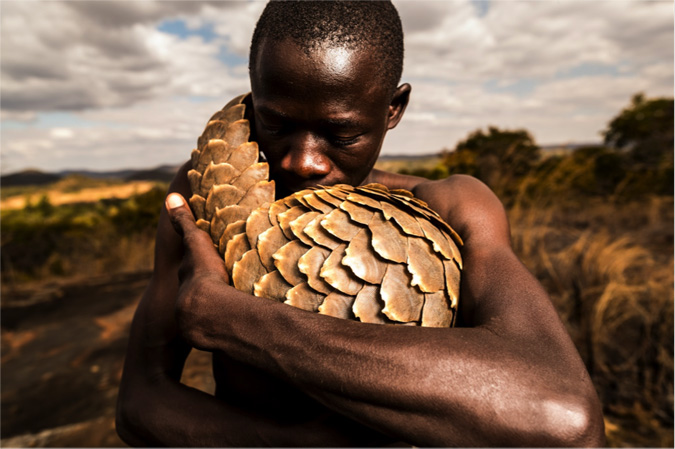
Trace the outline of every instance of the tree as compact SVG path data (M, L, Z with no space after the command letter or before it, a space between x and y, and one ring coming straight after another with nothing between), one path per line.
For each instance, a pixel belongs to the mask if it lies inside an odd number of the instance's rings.
M634 95L630 105L622 110L608 125L608 129L603 132L606 145L613 147L626 152L631 162L640 166L651 169L673 167L673 116L674 104L672 98L659 98L647 100L642 92Z
M515 130L501 130L491 125L485 133L481 128L473 132L464 141L460 141L456 146L455 151L447 154L444 161L448 168L449 173L465 173L478 177L500 194L507 195L517 186L517 182L530 172L539 159L540 151L533 138L528 131L523 129Z

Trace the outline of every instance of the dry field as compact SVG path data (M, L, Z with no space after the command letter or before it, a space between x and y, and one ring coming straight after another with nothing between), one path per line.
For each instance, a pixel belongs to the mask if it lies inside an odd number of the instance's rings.
M48 190L34 193L13 195L2 199L0 203L0 210L22 209L27 204L36 204L44 195L53 206L57 206L65 204L95 202L100 200L113 198L124 199L129 197L147 192L157 184L149 181L134 181L125 184L105 185L80 189L73 191L69 191L63 187L58 185Z

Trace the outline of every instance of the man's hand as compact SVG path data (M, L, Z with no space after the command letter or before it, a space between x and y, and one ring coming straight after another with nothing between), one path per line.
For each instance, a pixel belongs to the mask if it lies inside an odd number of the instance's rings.
M168 195L165 203L169 217L177 233L182 237L185 253L178 273L181 283L192 277L205 276L213 276L218 277L227 283L228 279L223 260L216 250L209 235L196 226L194 217L184 198L179 194L173 193Z
M173 193L168 195L165 203L170 221L178 234L182 237L184 250L184 254L178 271L179 289L176 301L176 316L179 332L186 341L195 347L201 347L200 337L205 318L211 314L204 313L204 308L212 306L207 298L213 297L213 293L233 288L228 285L228 277L223 260L216 250L209 235L196 226L194 217L184 198L179 194Z
M160 216L156 248L155 272L134 316L118 401L117 430L124 441L135 446L205 447L326 446L382 445L382 436L365 439L363 428L338 415L327 418L324 412L308 419L306 414L295 418L292 412L281 421L266 409L254 413L180 383L181 373L190 348L204 346L205 336L225 331L226 324L240 325L241 308L248 309L251 304L249 296L227 285L223 264L208 235L197 228L189 208L183 198L191 194L187 176L192 163L188 162L182 167L170 188L170 192L180 192L183 196L170 194ZM271 302L267 303L260 299L256 316L262 316L271 303L287 310L294 308ZM258 322L253 326L243 323L248 335L264 327ZM200 337L187 336L179 334L178 326L185 331L190 330ZM180 285L178 278L179 268L182 272ZM200 295L198 291L207 291L207 296ZM180 308L176 314L177 297ZM226 351L236 355L237 351Z

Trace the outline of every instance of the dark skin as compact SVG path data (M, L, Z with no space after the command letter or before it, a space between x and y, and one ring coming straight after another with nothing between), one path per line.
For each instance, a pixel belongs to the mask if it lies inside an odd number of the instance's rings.
M256 139L267 156L279 195L317 184L380 182L392 188L407 188L433 208L464 238L460 314L461 328L442 329L366 324L306 312L268 299L252 297L229 286L223 264L208 235L199 230L183 198L191 195L184 166L173 182L169 196L159 224L154 275L134 317L118 406L118 433L130 445L211 446L385 446L399 441L418 446L599 446L605 442L599 401L582 361L542 287L514 255L510 245L509 226L502 204L486 186L469 176L455 176L436 182L373 170L385 133L399 123L408 102L411 87L404 83L392 94L377 77L377 62L365 51L323 48L307 54L290 42L263 44L252 75L251 118ZM191 347L214 352L215 398L179 383L183 364Z

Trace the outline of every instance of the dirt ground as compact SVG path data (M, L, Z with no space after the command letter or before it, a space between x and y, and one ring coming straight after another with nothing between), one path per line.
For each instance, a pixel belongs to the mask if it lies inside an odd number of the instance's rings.
M1 367L1 410L0 447L126 447L117 436L114 427L115 403L122 370L130 323L136 306L149 279L150 272L140 272L61 282L42 283L28 288L13 289L3 286L1 306ZM183 382L206 391L213 391L213 380L210 374L210 354L194 351L188 361Z

